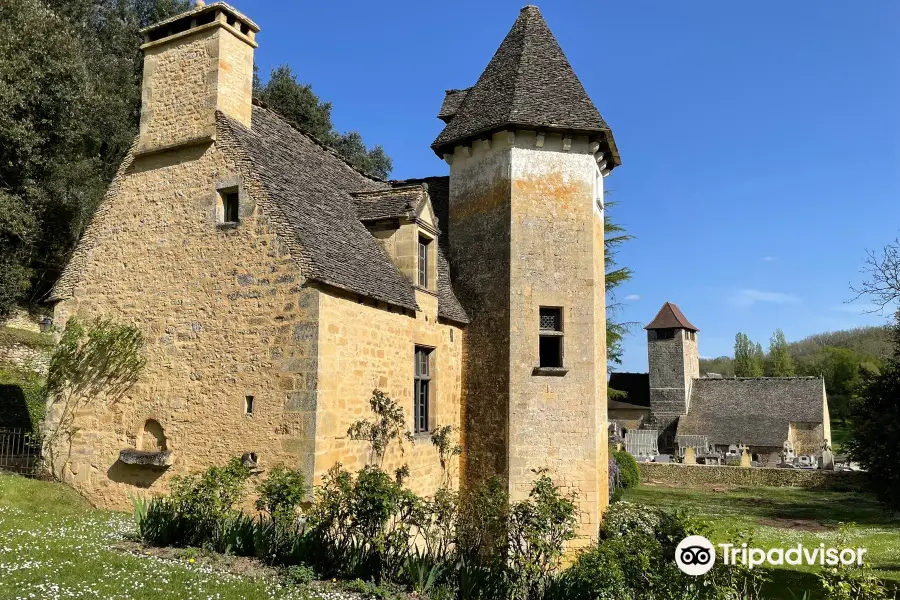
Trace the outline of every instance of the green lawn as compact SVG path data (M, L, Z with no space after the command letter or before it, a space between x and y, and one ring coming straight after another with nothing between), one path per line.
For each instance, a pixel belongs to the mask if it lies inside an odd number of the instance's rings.
M187 554L171 554L165 557L143 554L137 545L127 543L134 526L129 515L91 509L74 491L61 485L34 481L15 476L0 474L0 599L31 598L53 600L65 598L95 598L107 600L173 600L314 599L327 600L358 597L337 590L312 594L298 588L284 586L273 573L260 570L253 576L241 576L219 569L201 558L192 563Z
M714 544L735 541L735 532L751 529L754 533L754 546L766 549L795 546L799 543L811 548L823 543L828 547L842 547L867 548L870 565L880 578L900 583L900 517L892 517L869 495L857 492L836 492L790 488L739 488L722 491L708 489L668 488L645 485L628 491L624 500L663 507L689 509L698 513L711 525ZM803 591L817 589L816 574L818 567L802 567L786 566L773 571L773 583L767 591L771 596L788 600L802 596Z

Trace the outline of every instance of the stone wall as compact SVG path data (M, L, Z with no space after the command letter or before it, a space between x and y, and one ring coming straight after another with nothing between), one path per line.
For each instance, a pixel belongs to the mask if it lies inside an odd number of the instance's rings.
M319 290L303 286L304 280L279 225L265 209L266 196L250 175L245 160L229 148L222 129L217 144L191 147L171 152L128 158L84 238L74 292L57 304L55 321L61 328L70 315L103 315L138 326L146 337L147 367L139 382L124 397L113 403L98 400L77 414L71 459L61 475L101 506L127 508L129 495L143 489L165 492L172 475L198 471L251 451L258 453L263 465L282 463L309 469L312 463L310 419L306 412L294 410L316 370ZM118 462L119 450L141 446L147 421L160 423L167 449L174 453L174 465L165 471L136 467ZM238 180L241 190L241 225L226 230L216 224L217 185ZM253 396L253 413L245 414L247 396Z
M46 375L49 367L50 357L50 349L35 348L21 343L0 343L0 364L7 363L28 370L36 372L42 375Z
M145 54L142 94L139 151L144 152L157 150L200 140L213 141L216 131L215 113L218 109L246 125L250 126L252 106L252 69L255 43L231 26L222 22L210 24L142 46Z
M439 488L442 476L437 450L430 440L432 430L447 425L460 427L463 332L459 327L437 320L437 296L417 289L416 300L420 310L413 317L398 310L391 311L377 302L333 290L320 296L319 363L316 426L317 438L315 471L317 479L337 462L354 471L365 466L370 444L348 439L347 430L354 421L373 418L368 401L376 387L398 402L403 409L409 430L413 431L414 350L417 345L431 348L431 367L429 431L416 435L413 444L393 445L383 467L389 472L406 463L410 469L409 487L419 494L431 495ZM458 459L450 466L454 484L459 480Z
M451 159L450 260L459 273L457 291L472 320L467 328L465 397L467 448L466 471L474 479L493 472L505 475L512 499L526 498L539 469L545 469L566 492L577 492L581 519L576 547L594 536L607 499L605 313L603 242L603 217L595 201L602 196L602 182L586 138L577 137L564 145L562 135L548 134L539 139L534 131L501 132L466 149L457 149ZM561 308L563 317L563 371L539 371L539 308Z
M734 466L716 466L649 463L639 463L642 482L648 482L678 485L688 487L714 485L760 487L792 487L822 489L857 489L863 485L865 474L860 472L843 472L812 470L769 468L745 468Z

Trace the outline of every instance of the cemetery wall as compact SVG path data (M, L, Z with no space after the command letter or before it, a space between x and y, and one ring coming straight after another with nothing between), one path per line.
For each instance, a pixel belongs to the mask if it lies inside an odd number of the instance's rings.
M731 466L693 465L651 463L639 463L642 482L682 485L688 487L711 485L769 487L791 487L825 489L840 489L857 488L863 485L864 473L772 468L750 468Z

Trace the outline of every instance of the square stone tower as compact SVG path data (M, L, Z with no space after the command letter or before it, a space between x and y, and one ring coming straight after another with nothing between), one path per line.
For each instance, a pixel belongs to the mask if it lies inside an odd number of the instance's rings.
M674 448L674 436L678 418L686 414L690 407L690 400L693 380L699 378L699 357L697 335L699 330L688 321L680 309L674 303L666 302L653 320L647 326L650 397L651 410L654 426L660 430L659 447L660 452L671 452Z
M198 1L197 8L146 28L141 32L144 37L144 68L138 153L158 152L187 145L214 141L217 109L250 128L252 107L253 60L256 34L260 29L254 22L224 2L218 2L208 5Z
M524 9L474 87L449 91L439 116L448 124L431 147L450 164L449 239L458 295L471 319L464 342L463 397L464 484L469 485L496 476L506 484L514 501L526 497L538 470L545 469L558 485L577 492L582 513L579 543L593 539L608 498L606 419L606 364L603 205L603 179L620 161L612 133L587 95L536 6Z

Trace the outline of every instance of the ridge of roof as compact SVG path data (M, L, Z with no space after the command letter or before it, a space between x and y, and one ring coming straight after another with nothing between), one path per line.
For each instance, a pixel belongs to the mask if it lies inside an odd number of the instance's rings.
M678 306L670 302L665 302L653 320L644 328L645 330L666 329L685 329L696 332L700 330L690 323Z

